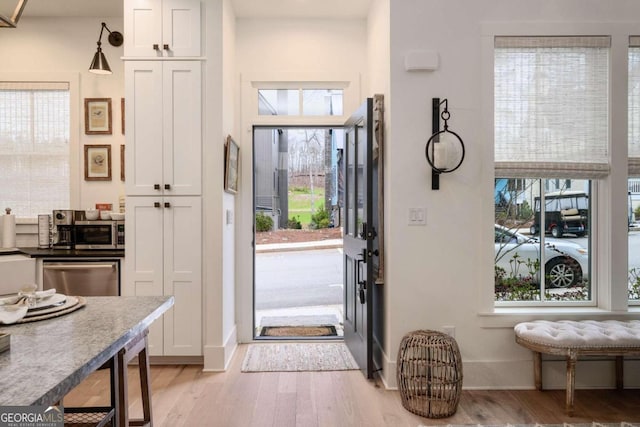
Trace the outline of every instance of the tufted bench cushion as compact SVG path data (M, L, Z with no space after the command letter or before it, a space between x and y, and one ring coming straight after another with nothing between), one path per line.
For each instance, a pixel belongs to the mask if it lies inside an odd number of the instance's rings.
M567 356L566 409L569 414L573 412L575 377L575 366L578 355L593 355L616 356L616 385L620 390L623 386L623 355L640 355L640 320L622 321L609 320L603 321L541 321L536 321L520 323L514 327L515 337L517 343L533 351L534 359L534 376L536 388L542 391L541 353Z
M640 349L640 320L624 321L608 320L604 321L537 321L521 323L515 326L515 332L516 336L533 343L559 348L594 349L625 347L636 347Z

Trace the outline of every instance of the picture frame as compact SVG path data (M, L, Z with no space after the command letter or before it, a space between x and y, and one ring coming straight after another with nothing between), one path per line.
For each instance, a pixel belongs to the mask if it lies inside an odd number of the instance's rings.
M109 181L112 179L111 168L111 145L84 145L84 179L87 181Z
M125 182L125 146L123 143L120 147L120 175L121 181Z
M121 132L123 136L125 133L125 98L121 98Z
M112 134L112 117L111 98L85 98L84 102L85 116L85 134L89 135L102 134Z
M224 190L229 193L234 194L238 193L238 179L239 157L239 147L230 135L226 138L225 149L224 179Z

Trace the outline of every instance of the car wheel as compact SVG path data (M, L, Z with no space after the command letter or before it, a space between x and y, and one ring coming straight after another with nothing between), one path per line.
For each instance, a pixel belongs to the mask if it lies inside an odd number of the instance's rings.
M546 264L546 287L565 288L577 285L582 279L582 274L581 269L576 260L569 257L555 257Z
M530 228L530 234L533 235L537 235L538 233L538 228L534 225L533 224Z
M551 233L554 238L558 238L562 237L563 234L561 229L557 226L553 226L551 230Z

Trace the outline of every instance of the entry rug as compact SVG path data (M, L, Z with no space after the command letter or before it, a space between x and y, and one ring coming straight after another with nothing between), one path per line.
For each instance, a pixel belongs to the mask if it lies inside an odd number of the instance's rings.
M287 372L357 370L358 366L344 343L267 343L265 344L250 344L244 359L241 370L243 372Z
M594 422L592 423L575 423L553 424L505 424L493 425L471 424L460 425L456 424L440 425L436 427L640 427L640 422L601 423ZM418 427L428 427L428 426L420 424Z
M331 325L321 325L319 326L264 326L261 331L260 336L275 337L314 337L333 336L337 336L337 332L335 326Z

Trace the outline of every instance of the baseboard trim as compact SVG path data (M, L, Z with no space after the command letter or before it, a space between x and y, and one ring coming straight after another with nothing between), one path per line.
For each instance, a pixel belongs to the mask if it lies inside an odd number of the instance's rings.
M204 363L203 356L149 356L149 363L152 365L201 365ZM132 362L138 361L135 357Z
M237 339L237 328L235 324L234 326L226 338L222 346L205 346L203 350L204 354L204 363L203 372L222 372L227 370L236 351L238 346Z

